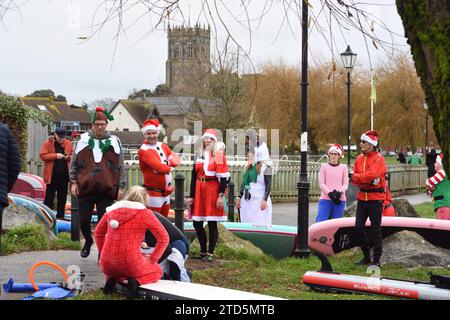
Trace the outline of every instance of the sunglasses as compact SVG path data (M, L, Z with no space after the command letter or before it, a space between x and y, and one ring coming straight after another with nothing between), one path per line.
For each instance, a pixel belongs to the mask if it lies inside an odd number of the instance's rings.
M369 142L361 140L360 139L360 143L364 143L364 144Z
M337 153L329 153L330 156L339 156L339 154Z

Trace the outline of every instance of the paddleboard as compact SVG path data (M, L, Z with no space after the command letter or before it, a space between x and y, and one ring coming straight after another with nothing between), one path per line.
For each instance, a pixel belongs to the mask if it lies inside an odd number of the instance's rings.
M240 238L251 242L265 253L271 255L276 258L282 258L292 256L295 249L297 232L297 228L292 226L274 225L267 226L248 223L230 222L221 222L222 225L229 231ZM192 222L184 222L184 229L185 235L189 238L194 238L196 235Z
M57 221L56 216L51 209L42 203L34 199L21 195L14 194L9 192L8 197L9 204L13 203L24 207L34 212L39 219L50 229L56 234L58 234L57 225Z
M219 287L194 283L166 280L159 280L157 282L140 286L137 292L139 298L151 300L286 300L281 298L255 293ZM126 287L122 284L118 284L116 287L116 291L121 294L125 294Z
M355 217L345 218L333 219L313 224L309 228L309 247L313 250L326 254L334 254L358 246L359 244L355 228ZM446 249L450 249L450 220L433 219L400 217L383 217L381 226L382 238L385 238L397 232L406 230L416 232L426 240L432 244ZM366 229L370 244L371 242L370 220L368 219L366 223Z
M308 271L303 275L302 280L304 284L312 288L322 290L337 292L365 293L392 296L410 299L431 300L450 300L450 291L442 279L447 278L450 282L450 277L435 276L431 276L432 281L428 283L415 281L408 281L404 280L379 277L370 277L332 273Z

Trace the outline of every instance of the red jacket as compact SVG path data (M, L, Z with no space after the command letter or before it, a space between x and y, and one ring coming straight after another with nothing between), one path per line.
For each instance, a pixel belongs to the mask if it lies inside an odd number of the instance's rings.
M50 184L52 176L54 164L54 161L57 160L57 157L55 149L55 144L54 146L55 141L54 137L49 137L49 139L42 144L40 151L40 157L44 162L43 179L46 184ZM64 153L69 155L67 162L68 170L70 165L70 164L73 153L73 147L72 143L68 139L64 139L62 145L64 149Z
M386 197L385 187L386 185L385 177L386 171L386 165L384 157L379 153L375 151L366 154L362 154L357 157L353 169L352 183L358 186L360 189L357 196L358 200L366 201L371 200L380 200L384 201Z
M180 160L177 154L172 151L168 146L163 143L159 142L153 146L144 141L138 152L139 163L143 176L144 184L149 187L165 190L170 189L168 185L172 183L171 168L180 165Z
M106 209L106 212L97 226L94 233L95 240L100 256L99 265L104 274L109 278L114 278L116 281L121 282L129 277L135 278L141 285L154 282L160 279L162 275L162 270L158 263L169 242L169 235L163 226L150 210L140 203L128 201L119 201ZM141 243L144 239L147 228L153 234L157 241L155 248L149 258L142 255L140 248Z

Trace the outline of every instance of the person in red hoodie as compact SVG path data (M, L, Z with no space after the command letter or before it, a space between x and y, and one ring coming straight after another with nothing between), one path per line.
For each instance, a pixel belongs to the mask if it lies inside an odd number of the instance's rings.
M158 261L163 254L169 242L169 236L163 225L145 205L148 201L148 196L146 190L139 186L133 186L127 193L124 199L108 207L106 211L96 228L94 233L95 241L100 255L99 262L100 268L107 278L103 293L111 293L116 283L127 280L127 298L135 298L138 286L158 281L162 277L163 273ZM147 229L151 232L156 239L156 244L152 253L147 258L142 254L140 248Z
M44 162L44 167L43 178L46 185L46 191L44 204L53 210L54 204L55 192L57 195L57 218L63 219L67 199L69 179L69 167L74 150L71 141L66 138L68 132L63 128L57 128L54 135L50 136L42 145L40 151L40 157Z
M170 195L173 191L171 170L180 164L180 160L177 154L170 149L166 144L158 141L158 138L161 127L157 119L149 119L144 122L141 130L144 136L144 142L138 152L139 163L142 173L144 182L143 186L147 189L149 196L149 205L152 210L160 213L167 218L170 208Z
M386 196L386 183L385 179L386 169L386 165L384 157L376 150L379 145L379 133L375 130L371 130L361 135L360 144L362 154L358 156L355 162L351 176L351 182L359 187L359 191L357 195L357 208L355 224L356 231L364 257L358 264L373 264L379 266L382 252L381 224L383 207ZM369 243L365 228L365 224L368 217L371 223L371 231L373 246L373 261L371 257Z

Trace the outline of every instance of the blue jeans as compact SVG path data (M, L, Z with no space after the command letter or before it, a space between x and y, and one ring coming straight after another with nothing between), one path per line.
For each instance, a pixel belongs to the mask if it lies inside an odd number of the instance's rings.
M319 200L318 209L318 213L316 219L316 223L319 222L331 219L340 218L342 218L344 209L345 207L345 201L343 201L338 205L334 203L334 202L330 200L321 199Z

